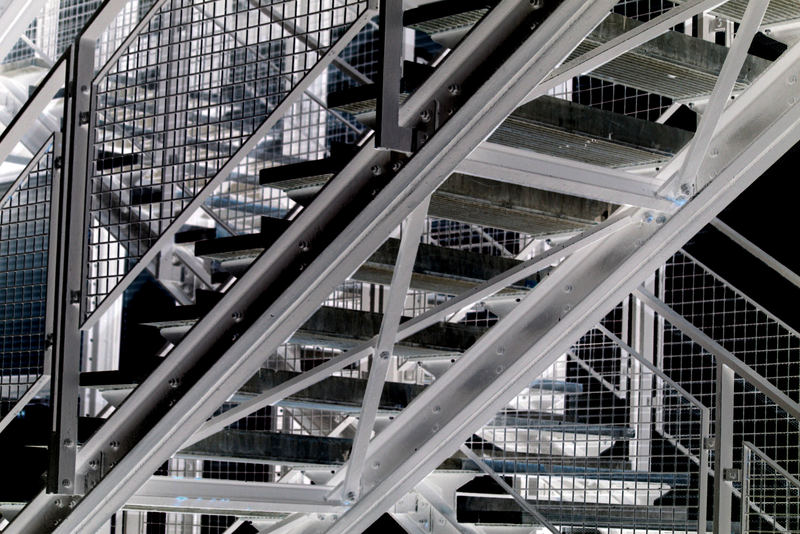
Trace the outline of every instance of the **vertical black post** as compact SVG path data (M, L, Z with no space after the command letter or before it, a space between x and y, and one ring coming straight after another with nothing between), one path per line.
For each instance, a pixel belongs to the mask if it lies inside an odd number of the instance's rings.
M403 152L412 152L412 129L399 126L399 105L398 101L401 86L403 42L403 0L380 0L379 17L379 25L380 67L378 76L375 143L376 147Z

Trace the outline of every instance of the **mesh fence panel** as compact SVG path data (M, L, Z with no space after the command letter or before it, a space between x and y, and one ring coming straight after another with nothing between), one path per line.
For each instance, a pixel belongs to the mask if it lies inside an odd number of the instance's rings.
M744 534L767 533L800 533L800 480L786 472L762 451L749 443L745 443L743 454L743 487L742 530Z
M473 437L470 445L489 466L555 526L566 529L627 528L680 532L696 531L700 499L701 446L707 420L703 407L694 399L630 355L626 354L599 330L593 330L524 390ZM492 510L480 508L487 499L471 499L468 489L461 488L460 511L477 515L473 520L489 523L500 520L490 516L500 508L519 515L522 524L538 522L506 498ZM617 307L602 323L614 335L622 335L623 318L622 307Z
M90 313L176 217L293 88L333 42L333 31L354 21L366 7L365 1L304 0L277 2L247 2L239 0L166 1L94 89L94 162L90 180L90 232L84 312ZM303 100L272 128L257 149L283 164L321 157L325 152L326 112ZM229 209L240 193L240 185L219 191L221 209ZM258 197L245 203L260 209ZM121 273L116 267L118 260L125 260ZM241 172L230 178L242 183Z
M53 178L53 143L51 138L46 144L44 149L28 168L28 174L6 193L0 206L0 370L2 382L0 401L0 418L6 414L45 371L45 325L51 189Z

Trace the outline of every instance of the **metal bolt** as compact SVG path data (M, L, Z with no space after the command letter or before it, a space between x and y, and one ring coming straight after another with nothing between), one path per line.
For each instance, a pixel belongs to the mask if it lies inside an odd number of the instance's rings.
M376 165L375 165L371 167L371 173L375 176L379 176L381 173L382 175L382 169L380 166Z
M689 196L691 195L692 191L693 188L691 184L687 183L684 183L680 185L680 190L684 195Z
M71 439L67 438L63 440L63 446L67 448L72 448L74 445L74 443Z
M642 217L643 222L648 223L648 224L654 222L654 217L652 213L648 212L644 213L643 218Z
M666 223L666 216L662 214L656 217L656 223L659 224L663 224L665 221Z
M304 252L306 252L311 249L307 241L300 241L298 245L299 249Z
M372 468L376 470L380 468L380 462L377 462L377 461L372 464Z
M90 461L89 464L90 469L95 470L97 470L99 466L99 461L95 459L94 459Z
M544 1L542 0L530 0L530 4L533 9L539 9L544 6Z
M461 88L459 84L450 84L448 87L448 91L451 95L455 96L460 94L461 92Z
M564 313L568 313L572 309L572 305L568 303L569 304L565 304L563 308Z
M380 358L385 360L389 358L390 356L390 352L388 351L382 351L380 354Z
M64 505L61 499L56 499L54 502L55 507L60 508L62 508Z
M787 84L790 85L794 85L797 83L798 79L797 75L791 75L787 80Z
M71 486L71 481L68 479L63 479L62 482L62 486L65 488L70 488Z
M424 123L429 123L431 119L431 115L430 111L426 109L421 112L420 113L420 120Z
M439 424L437 423L435 423L432 427L432 431L433 433L438 432L438 431L440 428Z
M393 172L398 172L402 167L402 162L398 161L394 161L396 162L393 162L391 167Z
M500 355L504 354L505 350L505 347L503 346L499 346L496 351L498 355Z
M718 148L715 147L710 150L709 154L711 158L715 158L719 156L719 152Z
M180 379L174 377L169 380L169 384L170 388L176 389L180 384Z
M496 374L500 374L504 371L504 367L502 365L498 365L495 369Z
M113 450L118 450L120 446L120 444L118 441L114 440L110 442L109 445Z
M565 293L571 293L573 290L573 286L570 284L566 284L563 289Z
M437 405L432 408L433 413L435 413L437 414L441 412L441 407Z
M349 501L352 502L356 499L356 495L353 491L349 491L346 496Z
M70 501L69 506L70 508L74 508L76 507L78 503L78 499L74 499Z
M235 312L233 312L231 317L232 317L233 320L238 323L239 322L243 319L243 315L241 312L237 311Z

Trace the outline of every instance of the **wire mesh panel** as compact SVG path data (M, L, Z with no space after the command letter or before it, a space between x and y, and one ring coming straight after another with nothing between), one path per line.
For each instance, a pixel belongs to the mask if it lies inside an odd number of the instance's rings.
M524 390L472 438L470 445L485 462L552 524L565 530L608 528L650 529L671 532L696 531L705 505L700 483L709 466L702 450L702 440L708 431L708 413L698 401L651 366L643 364L637 355L627 355L599 330L593 330ZM472 522L490 523L516 516L515 522L536 524L536 518L525 513L509 499L490 499L469 495L482 492L462 487L459 499L459 517ZM616 336L622 324L620 307L608 316L604 326Z
M742 530L743 534L754 533L800 533L800 481L782 468L763 452L751 443L745 442L743 455L742 516Z
M232 0L172 0L165 3L94 87L94 163L90 179L90 232L84 312L90 313L184 208L251 135L333 43L333 30L350 24L366 9L366 2L355 0L290 0L279 2ZM281 155L283 163L313 158L325 153L323 127L319 123L323 112L301 103L272 128L259 147L267 154ZM317 133L309 143L298 142L299 138L311 123ZM125 260L121 271L115 267L119 259Z
M681 250L667 263L667 289L665 301L685 318L793 399L800 402L800 334L780 320L687 253ZM693 366L691 372L687 368L683 373L685 377L695 381L704 376L704 380L712 378L707 366ZM752 413L749 419L773 419L764 412ZM789 469L793 473L800 473L795 469Z
M51 188L53 184L53 167L54 145L52 137L1 200L0 208L0 370L2 381L0 400L0 417L5 416L28 390L45 373L49 373L45 356L46 344L45 336Z

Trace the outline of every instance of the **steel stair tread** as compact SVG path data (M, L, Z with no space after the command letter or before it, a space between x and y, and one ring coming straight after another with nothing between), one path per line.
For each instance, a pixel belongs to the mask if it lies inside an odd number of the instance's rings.
M514 267L522 262L514 259L420 243L416 258L411 283L411 288L450 294L457 294ZM221 238L195 243L195 255L223 262L220 269L238 276L247 262L230 264L231 260L253 259L271 245L274 239L263 234ZM352 275L351 279L363 282L390 285L399 247L399 239L389 239ZM532 277L518 282L502 292L524 292L538 282Z
M279 405L292 407L347 412L359 412L366 387L366 379L332 376L284 399ZM96 389L102 391L117 389L133 389L145 378L139 374L120 371L81 372L80 379L81 387ZM242 386L232 400L236 402L245 401L301 374L297 372L262 369ZM397 412L403 408L424 389L425 386L387 381L384 385L379 407L382 412Z
M727 53L727 47L671 30L629 52L618 57L591 72L589 76L678 100L688 101L709 95L713 89ZM588 52L597 47L638 26L643 23L619 14L611 14L573 51L568 61ZM749 54L737 80L735 91L740 91L769 66L772 62Z
M381 314L371 312L350 310L323 306L293 335L290 342L304 345L323 346L344 350L348 350L364 340L370 339L378 333L382 318ZM396 346L396 353L402 356L424 354L444 354L459 353L471 346L477 338L485 332L485 328L455 323L439 323L407 338ZM163 330L170 328L188 329L211 307L207 306L191 305L162 310L162 316L141 324L158 327Z

